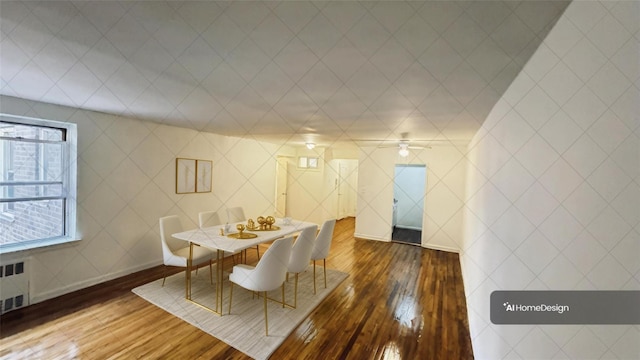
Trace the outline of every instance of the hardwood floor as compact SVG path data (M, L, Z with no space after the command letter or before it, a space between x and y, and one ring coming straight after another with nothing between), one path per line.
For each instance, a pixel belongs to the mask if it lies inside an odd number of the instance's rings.
M473 359L460 266L457 254L424 249L414 246L357 239L353 237L354 218L337 222L327 267L349 272L350 276L311 313L272 355L271 359L338 359ZM130 291L134 287L162 277L164 269L160 266L25 308L4 314L0 320L0 359L154 359L163 358L248 359L246 355L143 300ZM255 252L249 252L249 262L257 260Z

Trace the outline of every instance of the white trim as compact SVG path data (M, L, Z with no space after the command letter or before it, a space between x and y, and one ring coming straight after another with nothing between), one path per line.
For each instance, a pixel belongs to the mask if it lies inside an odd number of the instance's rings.
M460 253L460 249L444 246L430 244L428 243L421 246L424 248L426 248L434 250L438 250L448 252L457 253L459 254Z
M22 242L10 243L0 245L0 254L13 253L30 250L49 247L50 246L73 243L82 239L77 239L66 236L61 237L57 237L46 239L34 240Z
M354 233L354 237L368 240L372 240L385 242L389 242L392 240L376 236L358 233Z

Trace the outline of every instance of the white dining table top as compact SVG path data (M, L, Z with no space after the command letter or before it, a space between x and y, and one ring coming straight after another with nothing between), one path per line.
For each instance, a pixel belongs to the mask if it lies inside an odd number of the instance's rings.
M220 229L224 229L225 225L220 225L211 227L195 229L172 234L174 238L185 240L204 247L231 252L247 249L259 244L277 239L300 231L307 227L318 226L314 223L295 220L292 220L289 225L285 225L283 219L277 218L275 225L281 228L279 230L263 231L257 231L245 230L244 233L254 233L258 237L250 239L236 239L226 236L229 234L237 233L236 226L238 223L229 224L232 230L224 235L220 235Z

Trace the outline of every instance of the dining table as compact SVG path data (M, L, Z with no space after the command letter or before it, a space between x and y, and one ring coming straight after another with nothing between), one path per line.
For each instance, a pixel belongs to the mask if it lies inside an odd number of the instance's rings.
M225 251L234 253L285 237L299 232L308 227L317 226L317 224L300 220L276 218L275 223L271 226L249 228L247 223L239 223L227 224L189 230L172 234L174 238L189 242L189 256L187 260L187 266L185 284L185 296L186 300L196 304L222 317L223 288L224 272L223 260ZM214 309L194 301L191 296L191 272L193 268L193 246L200 246L215 250L216 254L216 279L215 288L216 298ZM236 227L240 224L245 225L242 238L238 238L239 232Z

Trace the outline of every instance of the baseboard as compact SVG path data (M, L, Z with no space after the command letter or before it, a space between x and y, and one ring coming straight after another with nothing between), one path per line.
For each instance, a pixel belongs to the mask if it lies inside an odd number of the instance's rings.
M422 247L427 248L431 249L455 253L460 253L460 250L456 248L444 246L429 244L427 244Z
M370 235L358 233L354 233L354 237L368 240L372 240L385 242L389 242L392 240L384 238Z
M38 294L33 294L31 298L31 304L35 304L47 300L89 287L95 285L111 280L128 275L135 272L143 270L163 264L163 261L155 261L143 264L116 272L96 277L72 284L46 292Z

